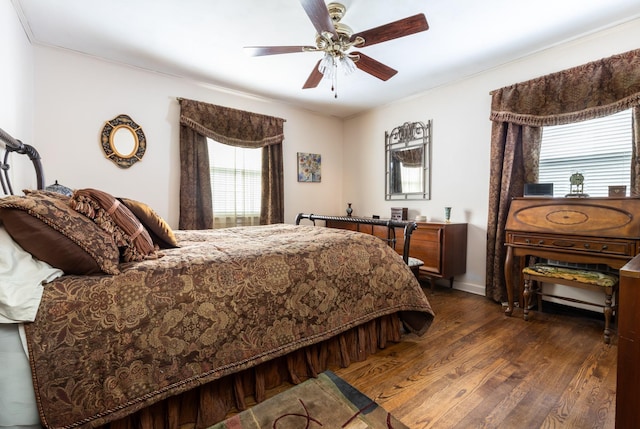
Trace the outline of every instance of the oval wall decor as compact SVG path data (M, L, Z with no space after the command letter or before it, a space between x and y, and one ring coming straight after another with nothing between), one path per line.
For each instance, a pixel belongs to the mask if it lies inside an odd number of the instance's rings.
M101 145L106 157L122 168L129 168L136 162L141 160L146 150L146 139L142 128L127 115L121 114L115 118L106 122L103 128L101 136Z

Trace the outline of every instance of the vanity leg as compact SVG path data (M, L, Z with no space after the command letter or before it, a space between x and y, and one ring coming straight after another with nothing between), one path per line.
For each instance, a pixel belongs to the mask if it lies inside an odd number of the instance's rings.
M506 290L507 296L507 306L505 310L505 315L510 316L513 312L513 275L512 271L513 265L513 252L512 247L508 246L505 261L505 265L504 269Z

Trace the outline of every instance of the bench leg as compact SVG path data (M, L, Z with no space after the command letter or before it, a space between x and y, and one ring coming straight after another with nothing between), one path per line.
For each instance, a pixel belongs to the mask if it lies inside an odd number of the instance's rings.
M524 284L523 299L524 297L523 305L524 321L528 321L529 306L531 295L531 284L532 280L529 278L525 278Z
M604 336L604 341L606 344L610 344L610 334L611 336L610 327L611 319L613 311L612 308L612 296L613 292L611 287L605 287L605 296L604 317L605 321Z
M538 282L537 289L537 310L538 312L542 312L542 289L541 291L542 285L539 283Z

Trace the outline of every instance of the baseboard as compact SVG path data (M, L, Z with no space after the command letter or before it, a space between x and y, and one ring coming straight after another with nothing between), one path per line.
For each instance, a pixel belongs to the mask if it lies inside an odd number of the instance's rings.
M478 295L486 296L486 289L484 285L480 285L461 282L457 282L454 278L453 289L459 290Z
M468 283L460 282L455 280L454 277L453 288L454 289L474 294L482 296L486 296L485 295L486 290L484 285L479 285ZM450 288L450 283L448 279L443 279L439 278L434 280L437 287L442 288ZM425 287L430 288L430 284L431 280L425 277L420 278L420 283Z

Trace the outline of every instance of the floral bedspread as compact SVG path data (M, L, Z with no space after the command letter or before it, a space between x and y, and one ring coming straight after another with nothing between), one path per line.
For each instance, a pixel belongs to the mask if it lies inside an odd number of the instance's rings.
M429 303L411 272L398 254L376 237L351 231L319 227L278 224L266 226L203 231L175 231L181 248L164 250L160 259L122 264L120 275L64 276L46 285L42 302L35 322L25 325L36 395L43 424L51 428L94 427L122 417L167 397L323 340L380 316L397 312L409 312L410 330L420 335L429 327L433 316Z

